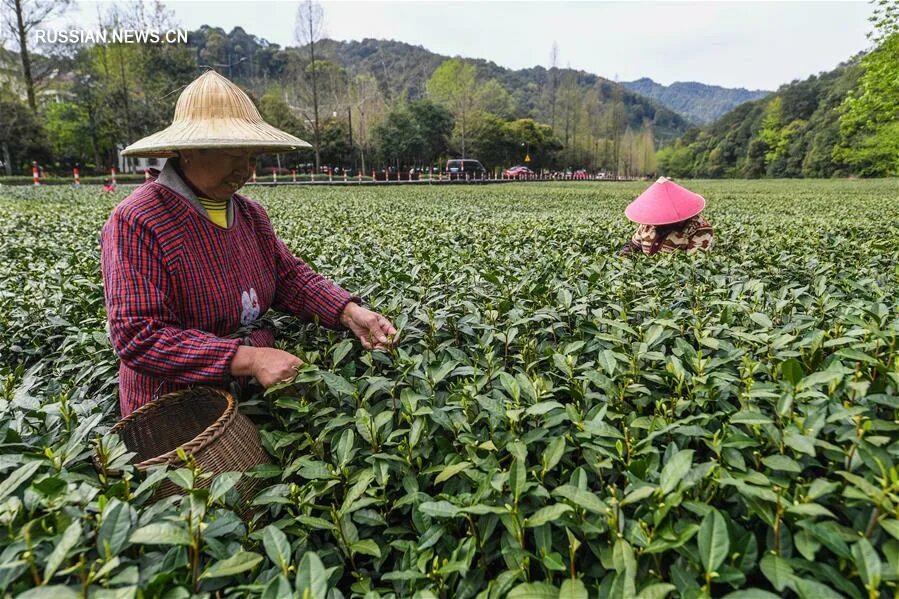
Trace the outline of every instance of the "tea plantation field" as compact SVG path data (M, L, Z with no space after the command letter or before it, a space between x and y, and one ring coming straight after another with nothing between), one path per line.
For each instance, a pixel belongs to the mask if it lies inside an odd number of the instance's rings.
M899 593L899 180L872 181L739 181L687 183L707 198L717 246L709 255L664 255L649 259L615 255L633 230L622 211L646 184L526 184L421 188L290 188L246 190L266 206L280 236L316 269L358 293L397 324L402 340L393 353L368 353L341 334L279 316L281 346L306 360L297 382L246 402L275 465L245 475L262 479L254 516L244 523L235 508L237 474L219 476L209 491L193 489L197 474L186 469L140 478L127 464L124 447L102 434L116 419L116 362L106 336L98 250L98 231L117 200L96 190L0 188L0 595L50 598L85 597L520 598L880 598ZM166 475L189 494L151 504L153 487ZM120 474L100 475L89 460L99 434L105 468Z

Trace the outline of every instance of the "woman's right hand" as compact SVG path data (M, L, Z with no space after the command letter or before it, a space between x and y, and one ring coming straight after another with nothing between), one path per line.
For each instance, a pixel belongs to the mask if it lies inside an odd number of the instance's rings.
M235 376L254 376L262 386L267 388L278 383L288 381L294 377L302 362L299 358L285 351L274 348L262 347L240 346L237 351L231 363L231 374Z

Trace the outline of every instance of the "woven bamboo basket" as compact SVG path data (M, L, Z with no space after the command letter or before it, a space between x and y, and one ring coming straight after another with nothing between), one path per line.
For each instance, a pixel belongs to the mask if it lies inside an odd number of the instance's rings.
M197 387L168 394L139 408L113 426L110 434L118 434L128 449L136 453L133 461L140 472L159 466L180 467L184 465L176 453L179 447L194 460L202 472L213 473L212 477L201 479L196 485L201 488L208 487L216 475L230 471L244 472L257 465L271 462L260 443L258 431L250 420L238 411L236 402L231 394L223 390L206 387ZM242 506L246 507L253 498L258 480L244 477L237 484ZM164 480L157 489L155 497L159 499L184 492L170 480Z

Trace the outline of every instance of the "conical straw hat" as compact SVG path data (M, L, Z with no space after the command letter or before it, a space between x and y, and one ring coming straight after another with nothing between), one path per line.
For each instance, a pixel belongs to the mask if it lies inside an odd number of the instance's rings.
M122 154L128 156L165 157L175 156L178 149L233 148L249 149L259 152L284 152L303 147L311 147L309 143L274 127L265 122L247 95L233 83L214 71L207 71L192 82L182 92L176 105L173 123L169 127L137 141L123 150Z
M636 223L648 225L664 225L683 221L699 214L705 208L705 198L687 189L664 177L661 177L632 202L627 207L625 211L627 218Z

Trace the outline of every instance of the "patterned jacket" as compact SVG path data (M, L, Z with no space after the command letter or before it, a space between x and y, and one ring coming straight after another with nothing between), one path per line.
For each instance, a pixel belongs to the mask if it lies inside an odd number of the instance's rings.
M333 328L340 328L339 317L348 302L359 299L312 270L277 238L265 210L257 203L236 193L231 200L232 218L228 229L214 225L195 203L153 179L139 187L115 208L101 232L101 257L107 315L113 348L121 360L119 374L121 416L125 416L154 397L197 384L224 386L230 381L230 364L242 340L224 337L249 324L249 328L272 307ZM274 334L269 328L256 328L248 339L255 346L273 346Z
M702 217L697 215L683 222L665 226L639 225L631 240L621 248L620 253L627 254L638 252L651 255L660 251L667 252L679 250L697 250L708 251L713 247L713 227Z

